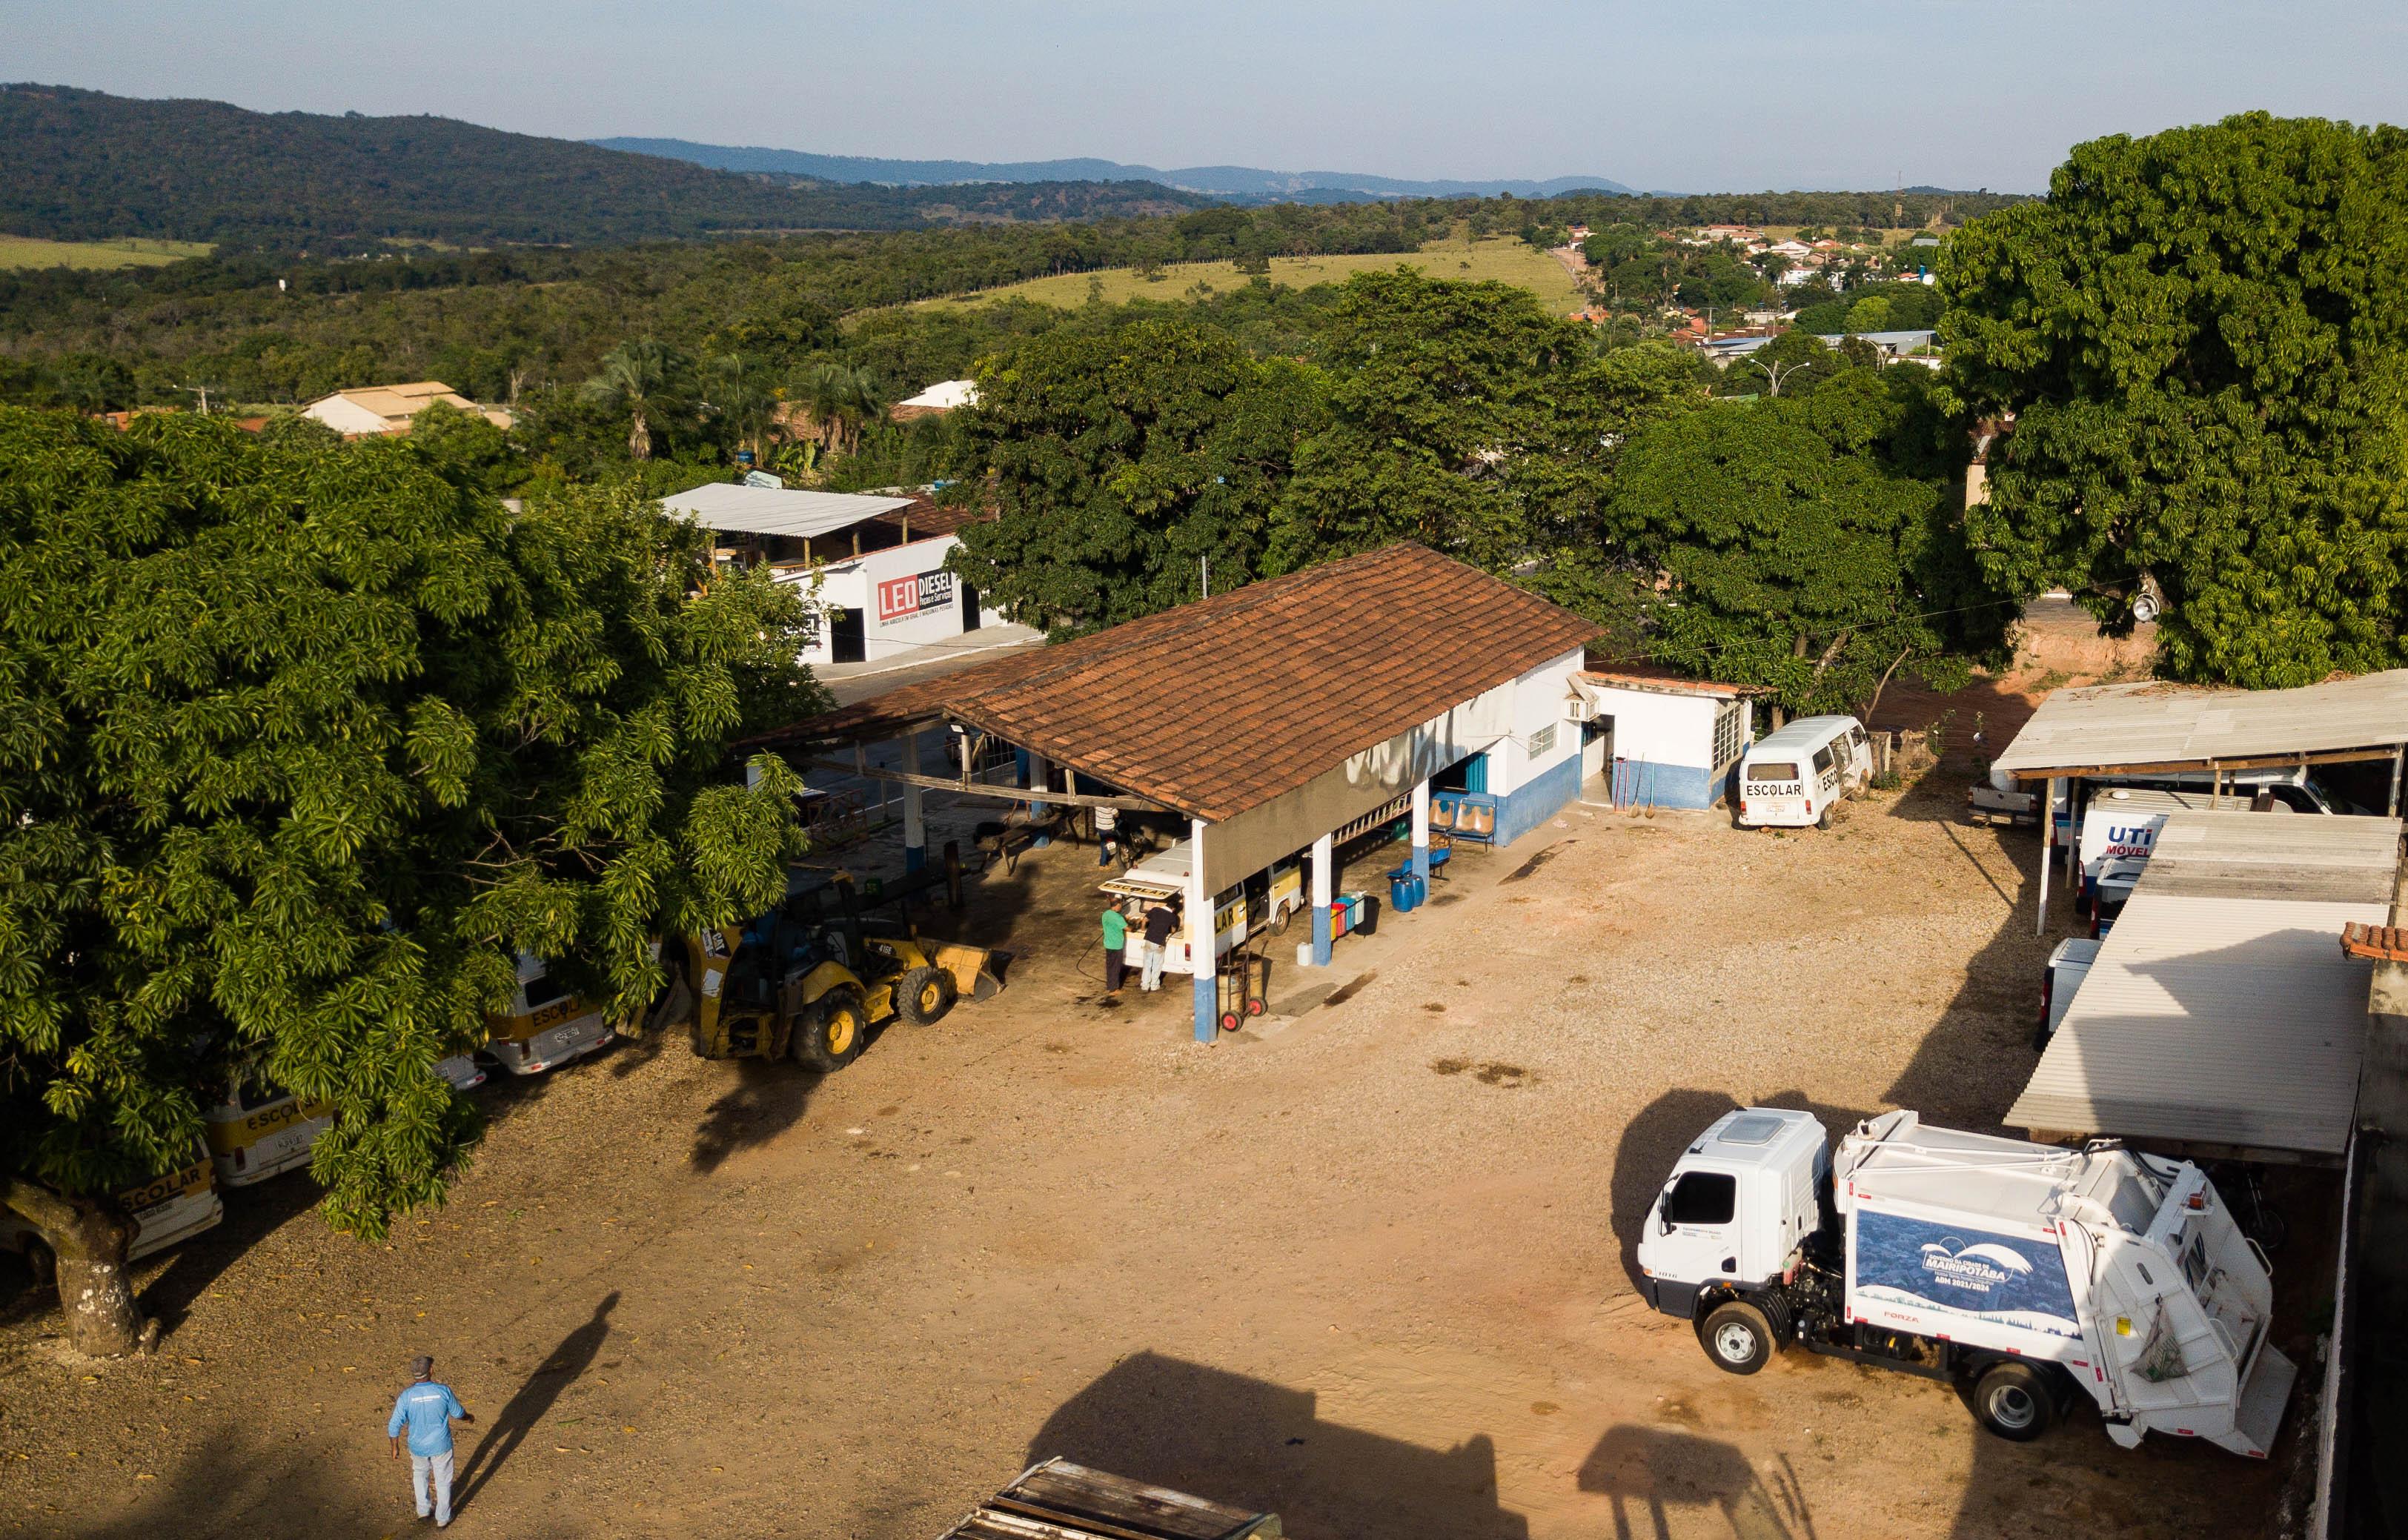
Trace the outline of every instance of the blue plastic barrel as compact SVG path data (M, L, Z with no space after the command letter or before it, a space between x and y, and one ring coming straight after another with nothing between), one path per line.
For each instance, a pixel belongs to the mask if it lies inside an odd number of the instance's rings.
M1391 883L1391 894L1392 905L1398 913L1411 912L1416 905L1417 900L1414 891L1414 879L1409 875L1393 877Z

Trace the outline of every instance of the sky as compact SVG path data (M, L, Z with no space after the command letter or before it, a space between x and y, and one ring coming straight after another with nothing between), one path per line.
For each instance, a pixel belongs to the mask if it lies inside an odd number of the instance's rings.
M613 4L437 0L363 7L260 0L0 0L0 77L149 96L203 96L262 110L437 114L522 132L579 138L638 135L858 155L1000 161L1093 156L1161 167L1231 164L1428 178L1599 177L1647 190L1690 192L1918 185L2039 192L2071 143L2111 133L2141 133L2243 111L2408 121L2408 8L2394 1L1856 0L1467 5L1328 0L1214 4L871 0L838 6L704 0Z

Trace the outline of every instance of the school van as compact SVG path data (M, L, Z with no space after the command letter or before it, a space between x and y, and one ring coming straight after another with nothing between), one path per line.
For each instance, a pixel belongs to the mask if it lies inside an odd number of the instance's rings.
M523 953L518 961L518 982L508 1010L487 1015L488 1037L484 1051L502 1068L517 1076L545 1072L607 1046L615 1036L600 1007L567 989L542 959Z
M255 1083L236 1086L203 1110L204 1134L220 1185L229 1187L248 1186L308 1162L316 1139L332 1121L333 1103L315 1099L305 1100L272 1084Z
M183 1162L116 1194L136 1226L127 1260L138 1260L179 1243L222 1222L224 1206L215 1189L214 1169L208 1148L196 1138ZM22 1257L39 1281L48 1281L54 1262L49 1245L36 1227L11 1211L0 1208L0 1251Z
M1871 777L1870 746L1863 726L1850 715L1801 718L1753 743L1743 754L1740 770L1738 821L1744 826L1828 827L1832 808L1848 793L1864 788Z

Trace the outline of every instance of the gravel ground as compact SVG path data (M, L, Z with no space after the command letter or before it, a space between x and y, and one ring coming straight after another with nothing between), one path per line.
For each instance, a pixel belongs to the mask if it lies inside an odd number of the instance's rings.
M1989 1127L2029 1069L2028 1018L2042 946L2014 916L2031 867L2031 841L1952 823L1962 782L1940 779L1919 794L1864 802L1829 835L1742 834L1710 817L1574 811L1504 854L1468 857L1440 903L1339 948L1347 996L1202 1049L1186 1043L1183 994L1103 1008L1083 971L1092 858L1074 846L1036 853L981 909L1020 955L1006 995L924 1031L891 1033L840 1077L694 1062L681 1043L636 1046L494 1094L491 1135L451 1205L374 1248L325 1233L298 1177L236 1195L228 1225L152 1270L148 1298L173 1329L158 1359L96 1367L64 1362L48 1316L22 1300L0 1334L0 1524L48 1534L387 1534L408 1516L380 1424L408 1353L427 1349L484 1423L463 1443L464 1525L498 1534L929 1535L1032 1458L1056 1452L1282 1514L1300 1537L1686 1534L2237 1534L2259 1531L2274 1473L2200 1446L2114 1451L2091 1418L2028 1449L1981 1436L1944 1387L1794 1355L1750 1380L1713 1372L1684 1328L1640 1306L1626 1272L1634 1224L1683 1141L1735 1101L1813 1106L1835 1126L1890 1104ZM1290 969L1274 998L1312 997Z
M1577 807L1504 853L1465 856L1433 905L1342 943L1327 976L1282 970L1272 1017L1211 1048L1187 1042L1187 994L1098 1000L1090 849L1055 845L981 888L965 934L1017 952L1006 994L928 1029L891 1031L838 1077L694 1061L681 1040L627 1045L547 1077L492 1088L490 1134L449 1204L374 1248L328 1234L297 1176L231 1195L226 1225L143 1270L147 1303L170 1327L157 1358L95 1366L68 1361L43 1301L22 1294L0 1322L0 1531L50 1535L392 1535L409 1529L404 1474L381 1435L408 1354L428 1350L480 1421L460 1446L465 1533L926 1538L1035 1458L1057 1454L1282 1515L1300 1540L1713 1535L2212 1536L2265 1533L2298 1417L2271 1465L2175 1439L2119 1452L2086 1413L2030 1447L1982 1435L1948 1388L1794 1353L1744 1380L1713 1371L1685 1325L1648 1313L1629 1283L1637 1224L1680 1147L1718 1112L1748 1101L1813 1107L1832 1128L1897 1104L1959 1126L1993 1127L2027 1074L2042 939L2030 935L2033 836L1960 825L1963 777L1935 772L1917 791L1861 801L1830 834L1745 834L1715 815L1637 817Z

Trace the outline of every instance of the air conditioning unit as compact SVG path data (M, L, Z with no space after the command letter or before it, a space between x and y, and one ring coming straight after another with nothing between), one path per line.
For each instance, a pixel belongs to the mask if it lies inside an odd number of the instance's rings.
M1598 703L1586 696L1575 695L1567 702L1564 714L1567 720L1576 723L1588 723L1597 720L1599 715Z

